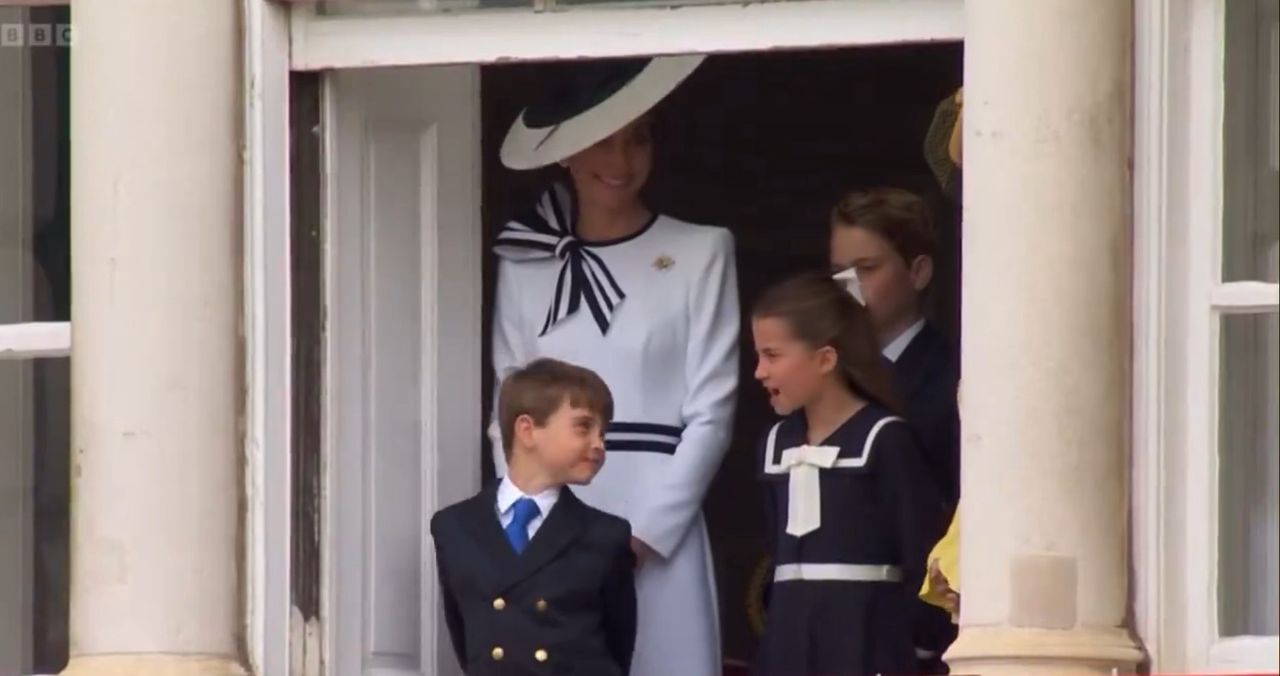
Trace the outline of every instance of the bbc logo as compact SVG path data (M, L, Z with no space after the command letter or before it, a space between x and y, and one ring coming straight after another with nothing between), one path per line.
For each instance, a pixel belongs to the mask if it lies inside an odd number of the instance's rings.
M67 47L72 45L74 40L74 28L72 24L35 24L7 23L0 25L0 47L21 47L25 46L40 47Z

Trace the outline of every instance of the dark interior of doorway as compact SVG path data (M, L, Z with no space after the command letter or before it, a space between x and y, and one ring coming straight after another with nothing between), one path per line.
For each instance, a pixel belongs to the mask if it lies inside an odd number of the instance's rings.
M925 159L924 139L938 106L961 85L963 48L958 42L802 52L771 52L713 56L662 105L655 121L655 167L646 192L650 207L688 221L721 225L734 231L744 320L740 391L732 446L704 505L715 553L725 656L732 660L748 660L754 648L753 580L765 555L761 523L763 498L756 481L753 458L755 443L773 418L761 389L752 385L753 357L745 311L765 286L796 271L827 268L825 251L829 209L843 192L852 188L885 185L907 188L924 195L936 209L940 243L937 279L929 314L942 329L958 339L959 209L941 190ZM486 245L491 244L498 228L516 209L533 199L552 177L549 173L508 171L496 159L506 128L559 64L514 64L486 67L482 72L483 216ZM495 260L485 255L485 305L491 308ZM492 372L485 368L483 393L492 393ZM486 479L493 476L487 449L482 460Z

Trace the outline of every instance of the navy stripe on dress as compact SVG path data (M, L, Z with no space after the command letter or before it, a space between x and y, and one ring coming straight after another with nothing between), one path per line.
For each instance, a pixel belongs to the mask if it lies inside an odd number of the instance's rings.
M631 433L638 434L664 435L679 438L683 432L682 427L654 423L634 422L611 422L608 427L608 434L618 433L623 434Z
M669 455L674 455L678 444L657 441L635 440L616 440L606 439L605 446L607 452L650 452Z
M674 454L681 439L682 428L669 425L639 422L612 422L608 427L605 437L605 446L607 451L620 451L651 452L669 455Z

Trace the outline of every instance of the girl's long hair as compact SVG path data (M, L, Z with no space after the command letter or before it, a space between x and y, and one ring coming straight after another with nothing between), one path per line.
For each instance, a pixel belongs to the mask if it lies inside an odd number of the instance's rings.
M837 282L824 273L804 273L770 287L755 304L752 314L753 319L771 318L785 321L794 336L814 349L831 346L837 353L837 367L844 383L854 395L895 412L900 411L888 366L878 345L868 312Z

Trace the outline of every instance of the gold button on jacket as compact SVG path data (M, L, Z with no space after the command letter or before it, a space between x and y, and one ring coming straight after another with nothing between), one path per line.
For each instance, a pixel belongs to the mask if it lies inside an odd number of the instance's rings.
M548 611L548 604L544 599L539 599L535 605L537 611L541 613Z
M499 597L494 600L492 604L494 609L500 611L506 608L506 603L503 598Z
M543 649L539 649L535 651L534 656L536 660L541 663L547 661L549 657L547 651Z
M493 660L498 661L502 660L504 658L505 652L503 648L499 646L492 649L491 654Z

